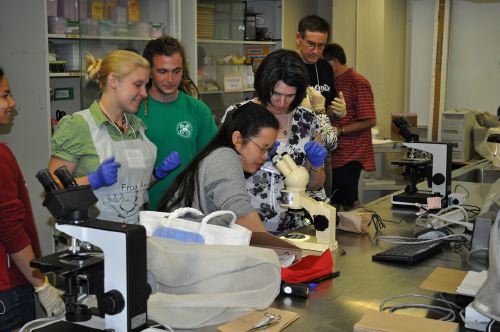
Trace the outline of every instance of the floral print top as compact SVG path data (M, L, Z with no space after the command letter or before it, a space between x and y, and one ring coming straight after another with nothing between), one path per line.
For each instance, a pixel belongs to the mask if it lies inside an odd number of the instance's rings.
M284 187L284 178L269 160L256 173L246 176L246 188L251 197L252 204L256 209L266 229L271 232L282 232L303 226L304 213L301 211L294 211L280 206L279 202L280 192ZM314 140L316 136L321 131L319 121L313 112L305 108L298 106L294 111L292 123L285 142L281 140L277 150L278 154L288 153L298 166L304 166L306 161L306 156L304 146L307 142ZM314 192L313 198L322 199L321 192L324 196L324 190ZM236 104L231 106L226 110L226 114L237 107L242 104Z

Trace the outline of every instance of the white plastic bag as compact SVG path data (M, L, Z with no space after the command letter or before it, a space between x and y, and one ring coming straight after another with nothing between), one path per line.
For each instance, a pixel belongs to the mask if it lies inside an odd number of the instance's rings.
M202 245L185 243L170 239L151 237L147 239L147 262L148 272L154 276L148 279L156 283L150 286L158 291L148 298L148 317L157 322L175 328L197 328L208 325L218 324L233 320L255 309L260 310L268 308L279 293L281 278L279 259L276 253L270 249L248 246Z
M242 245L249 245L252 232L246 228L236 224L236 215L231 211L217 211L204 216L199 210L192 208L180 208L170 213L150 211L140 211L140 224L146 227L146 236L152 236L157 229L163 227L168 228L173 236L168 237L185 242L200 242L205 244ZM193 234L200 235L197 237ZM202 240L198 241L201 236ZM219 224L212 224L215 222Z

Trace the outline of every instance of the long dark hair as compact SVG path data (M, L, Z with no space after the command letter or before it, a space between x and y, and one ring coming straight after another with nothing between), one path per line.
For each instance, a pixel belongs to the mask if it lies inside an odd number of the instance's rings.
M200 190L198 180L198 174L202 160L215 150L221 147L226 147L234 149L232 136L235 131L239 131L244 139L244 144L246 144L249 138L257 136L263 128L270 128L279 129L279 124L274 115L263 106L252 102L248 102L240 106L228 113L224 122L214 137L203 150L199 152L183 171L177 177L162 197L158 205L158 211L169 211L176 207L181 206L191 207L193 203L195 190Z

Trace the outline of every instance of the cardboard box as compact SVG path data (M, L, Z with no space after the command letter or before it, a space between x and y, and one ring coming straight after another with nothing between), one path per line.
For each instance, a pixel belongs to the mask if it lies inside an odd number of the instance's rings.
M429 331L452 332L459 332L459 323L442 321L431 319L411 316L399 314L395 314L373 310L368 310L363 316L360 321L355 324L353 330L355 332L416 332Z
M269 233L265 232L253 232L250 242L250 245L253 246L266 248L274 250L279 256L290 255L295 255L297 261L302 258L302 250L296 246L292 243L284 239L279 238Z

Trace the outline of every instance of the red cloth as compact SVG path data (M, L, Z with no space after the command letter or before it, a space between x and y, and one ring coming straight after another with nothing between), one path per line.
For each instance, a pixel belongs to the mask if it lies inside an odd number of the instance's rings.
M8 254L15 253L31 244L36 257L40 257L40 247L36 230L30 202L23 175L14 156L8 147L4 144L0 144L0 291L8 290L25 284L28 282L16 266L12 260L8 268Z
M284 282L293 284L294 283L308 282L332 273L334 265L333 258L330 250L326 250L321 256L310 255L303 258L297 263L287 268L281 268L281 277Z
M346 102L347 113L345 117L332 122L333 126L340 128L351 123L363 120L376 119L376 115L374 103L374 98L369 81L351 68L337 77L335 83L338 92L342 92ZM338 168L352 161L359 161L365 171L375 171L375 163L371 135L371 129L367 129L363 131L352 135L348 134L339 136L337 148L332 153L332 168Z

